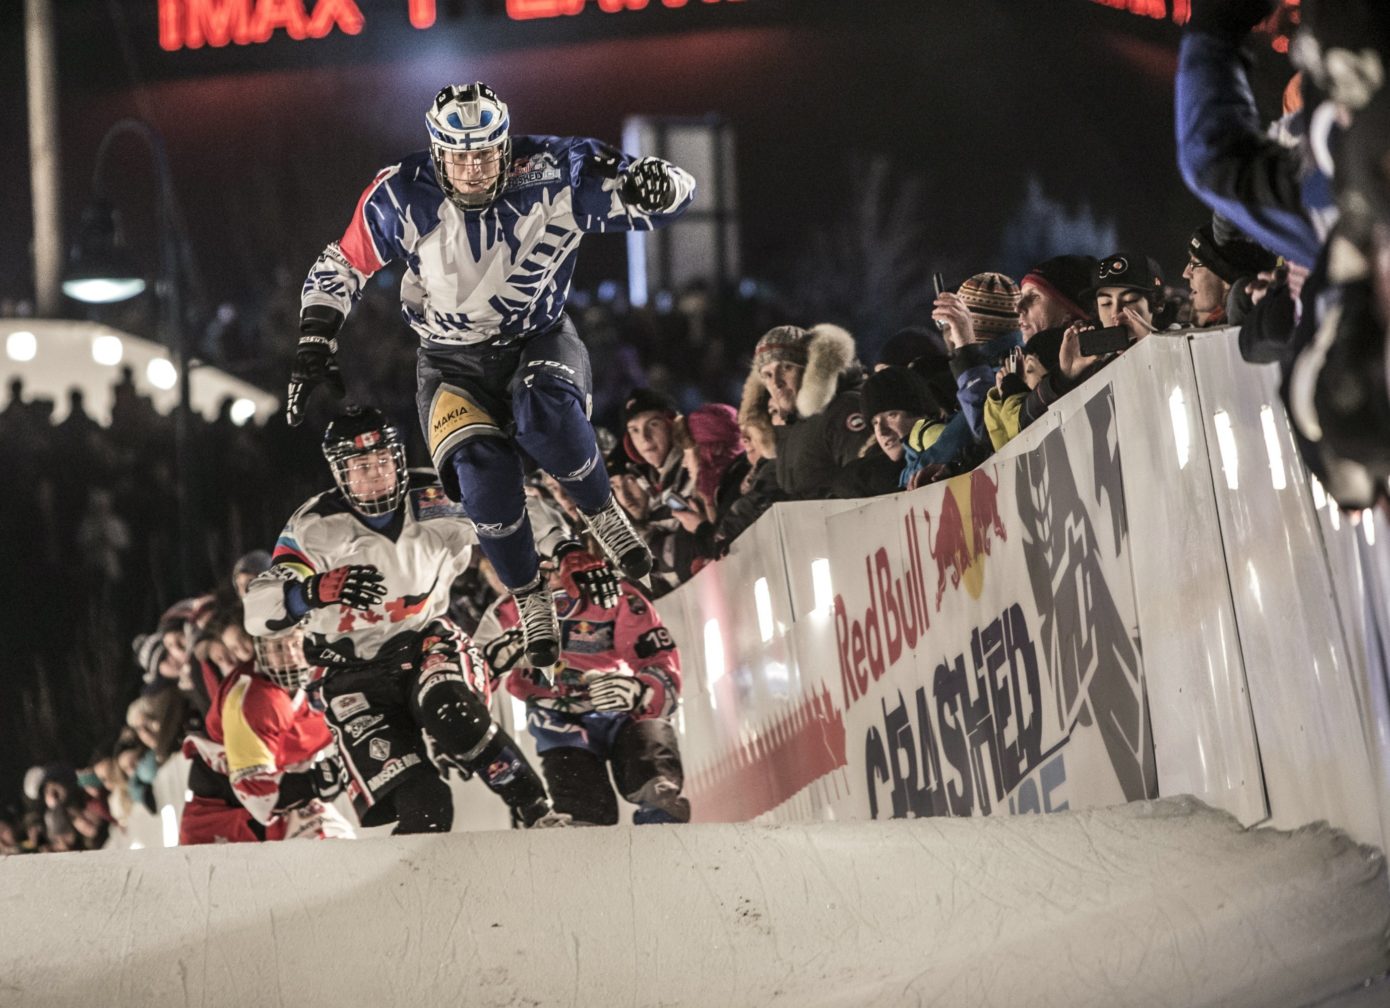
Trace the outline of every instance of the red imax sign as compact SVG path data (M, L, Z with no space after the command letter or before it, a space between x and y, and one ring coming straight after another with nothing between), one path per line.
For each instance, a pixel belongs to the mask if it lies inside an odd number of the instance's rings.
M366 20L355 0L158 0L159 43L164 50L266 43L278 32L294 40L323 38L335 30L352 36L362 32ZM679 8L701 4L743 2L739 0L506 0L506 17L515 20L532 20L580 14L589 6L610 14L658 7ZM436 21L436 0L400 0L406 4L411 25L418 29L430 28Z

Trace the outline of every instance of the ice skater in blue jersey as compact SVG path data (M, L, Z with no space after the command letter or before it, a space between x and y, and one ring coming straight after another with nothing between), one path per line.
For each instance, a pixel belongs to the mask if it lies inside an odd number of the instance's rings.
M508 108L488 86L477 83L444 87L426 114L430 146L381 171L361 196L344 235L327 246L305 279L299 341L289 387L286 415L291 426L302 421L307 398L319 383L343 395L336 336L369 276L394 259L406 264L401 290L402 315L418 336L417 405L427 445L446 491L457 498L477 527L482 551L517 599L529 662L544 669L559 659L558 626L525 512L523 454L560 481L583 513L590 531L629 579L646 577L652 558L613 498L589 417L592 381L588 354L563 311L582 234L651 229L677 218L692 201L696 183L686 171L653 156L635 159L595 139L510 135Z

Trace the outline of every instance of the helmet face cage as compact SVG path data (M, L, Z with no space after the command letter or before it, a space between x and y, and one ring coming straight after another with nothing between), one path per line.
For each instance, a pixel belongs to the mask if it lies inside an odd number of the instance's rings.
M486 84L476 82L468 85L449 85L439 92L426 116L431 153L439 185L451 201L463 209L480 209L492 203L505 188L511 157L508 108ZM495 150L497 154L497 173L482 190L464 192L455 186L446 171L445 155L454 152L486 153Z
M399 507L409 489L404 446L398 431L376 409L353 407L344 415L334 420L325 432L323 451L339 489L352 507L363 515L376 516L389 514ZM354 491L350 479L350 463L354 457L372 454L389 449L395 471L395 488L381 496L367 497Z
M308 682L311 671L303 651L303 630L296 627L287 633L273 637L254 637L255 664L257 672L284 689L292 693L303 687Z
M355 510L364 515L377 516L389 514L399 507L407 492L407 475L404 448L398 439L388 438L373 447L362 450L326 452L335 481L343 495ZM356 457L372 454L383 449L390 449L396 476L394 489L385 495L377 497L367 497L354 491L349 478L351 460Z

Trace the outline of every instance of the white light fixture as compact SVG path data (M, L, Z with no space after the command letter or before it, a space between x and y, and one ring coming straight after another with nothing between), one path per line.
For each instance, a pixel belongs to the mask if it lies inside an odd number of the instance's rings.
M1176 451L1179 469L1184 469L1190 458L1190 432L1186 405L1181 387L1174 387L1169 399L1171 421L1174 433Z
M712 618L705 622L703 634L706 670L706 682L710 695L712 707L716 705L714 687L716 681L725 675L725 655L718 620Z
M93 338L91 349L92 358L98 364L106 366L117 366L123 358L123 343L118 336L107 334Z
M166 848L177 846L179 837L179 826L178 815L172 805L166 804L160 809L161 815L163 838L163 844Z
M231 421L238 426L243 426L256 415L256 403L249 398L239 398L232 403L229 413Z
M829 613L833 610L834 598L829 559L823 558L817 558L812 561L811 568L814 590L814 600L815 612L824 613Z
M1234 490L1239 489L1238 472L1238 455L1236 443L1229 415L1223 410L1219 410L1213 416L1222 463L1223 472L1229 489Z
M1269 405L1263 405L1261 409L1261 421L1269 460L1273 489L1281 490L1287 487L1279 435L1273 412Z
M766 578L759 578L755 581L754 593L758 623L761 641L766 644L772 639L774 632L774 623L769 588Z
M146 373L147 380L158 389L167 390L174 388L178 378L177 371L173 364L166 358L158 357L150 360L147 366Z
M63 293L76 300L94 304L109 304L127 300L142 293L146 287L146 281L138 278L115 278L97 277L64 280L62 284Z
M34 360L37 350L37 340L35 334L26 330L18 330L10 333L6 340L6 354L12 360L22 362Z

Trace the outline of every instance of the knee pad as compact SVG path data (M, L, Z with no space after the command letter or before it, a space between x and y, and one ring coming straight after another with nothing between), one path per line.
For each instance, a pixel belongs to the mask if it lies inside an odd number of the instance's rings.
M434 832L448 832L452 826L453 814L452 795L446 783L434 772L423 772L410 775L392 791L397 821L393 834L404 834Z
M420 724L434 741L438 757L467 770L491 737L495 727L488 710L476 693L461 682L438 680L432 676L424 678L422 691L416 697Z

